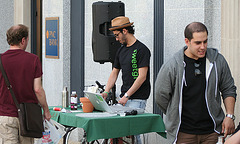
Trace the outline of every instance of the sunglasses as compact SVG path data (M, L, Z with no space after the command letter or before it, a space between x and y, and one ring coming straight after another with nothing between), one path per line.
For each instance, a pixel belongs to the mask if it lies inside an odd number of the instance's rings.
M195 69L195 76L201 75L202 73L199 68L201 64L200 62L196 62L194 63Z
M120 32L116 34L114 34L115 39L116 38L118 38L118 37L121 32Z

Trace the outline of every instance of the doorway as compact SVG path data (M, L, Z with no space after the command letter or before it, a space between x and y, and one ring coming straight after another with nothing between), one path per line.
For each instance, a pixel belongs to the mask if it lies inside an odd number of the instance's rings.
M39 58L42 63L42 0L32 0L31 3L31 41L31 53L36 54Z

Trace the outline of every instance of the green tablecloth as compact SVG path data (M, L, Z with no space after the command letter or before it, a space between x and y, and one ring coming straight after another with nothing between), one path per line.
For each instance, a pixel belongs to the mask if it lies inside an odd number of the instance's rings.
M104 117L96 117L92 118L86 117L79 117L75 115L82 112L64 113L57 111L53 111L52 108L54 107L49 107L52 118L54 120L63 125L82 128L84 129L87 135L87 140L88 142L99 139L105 139L121 137L130 135L134 135L152 132L156 132L161 135L161 136L166 137L165 128L165 126L162 119L160 115L156 114L148 113L140 114L132 116L128 116L120 117L122 116Z

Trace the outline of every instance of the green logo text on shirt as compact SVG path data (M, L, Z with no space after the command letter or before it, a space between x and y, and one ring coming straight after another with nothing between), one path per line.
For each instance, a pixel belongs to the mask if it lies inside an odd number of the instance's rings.
M137 54L137 49L135 49L132 54L132 62L131 60L132 64L132 69L133 67L132 71L132 75L134 79L137 79L138 75L138 69L136 56Z

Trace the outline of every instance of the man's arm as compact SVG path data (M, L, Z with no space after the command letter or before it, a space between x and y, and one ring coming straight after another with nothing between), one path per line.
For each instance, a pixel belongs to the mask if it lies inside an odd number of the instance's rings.
M137 78L134 82L130 89L125 93L129 94L127 95L130 96L133 94L139 89L146 79L148 70L148 67L143 67L138 69L139 74ZM128 98L124 97L122 97L119 102L120 103L124 105L125 105L128 100Z
M44 90L41 83L41 77L37 78L35 78L34 81L34 90L38 100L42 107L44 112L44 116L46 120L47 118L48 122L51 118L51 117L48 106L46 99L45 91Z
M155 101L160 109L164 114L166 114L168 105L174 92L176 75L177 75L174 71L175 67L172 65L168 64L164 63L166 64L163 64L157 76L155 83L155 94L154 92L155 97Z
M225 106L226 114L234 114L234 110L236 98L236 86L235 86L233 77L232 77L230 69L226 60L220 53L219 55L219 62L221 62L220 73L221 73L221 77L219 83L219 89L222 95L224 106ZM234 121L230 118L229 117L225 117L222 124L222 133L224 133L224 137L225 137L229 134L233 133L235 128Z
M227 117L226 116L222 124L222 133L224 133L224 137L226 137L228 135L233 133L235 129L235 125L233 120L231 118ZM235 102L235 98L233 97L228 97L226 98L225 98L223 102L224 102L224 105L226 110L226 114L232 114L233 116L234 112Z
M105 91L106 92L102 93L103 98L106 99L108 95L108 94L110 91L110 90L114 85L117 79L120 69L114 68L113 69L110 75L106 86Z

